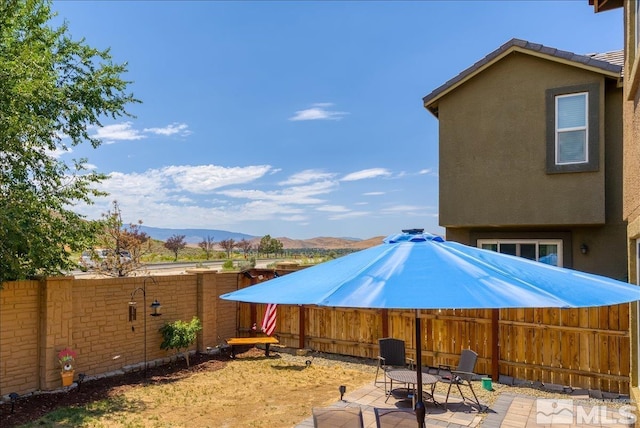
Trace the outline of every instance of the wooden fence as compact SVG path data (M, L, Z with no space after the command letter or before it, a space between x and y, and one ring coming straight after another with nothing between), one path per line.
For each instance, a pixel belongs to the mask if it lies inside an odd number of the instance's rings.
M477 373L504 376L526 381L548 383L627 394L629 390L630 356L629 304L623 304L596 308L570 309L438 310L420 310L422 341L422 365L435 366L441 364L456 365L461 349L470 348L478 353ZM311 306L285 306L279 305L276 333L283 345L296 348L306 348L316 351L372 358L378 355L378 339L382 337L395 337L405 341L408 357L415 357L415 311L326 308ZM239 308L239 330L247 332L253 323L260 324L266 305L242 303Z

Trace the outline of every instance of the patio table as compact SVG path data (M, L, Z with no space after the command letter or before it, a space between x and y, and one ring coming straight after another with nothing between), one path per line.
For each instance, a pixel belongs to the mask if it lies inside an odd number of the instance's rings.
M412 399L412 406L415 407L416 386L417 382L417 375L416 371L407 369L394 369L386 372L386 374L391 380L391 384L390 389L387 394L386 402L391 395L400 399ZM431 385L430 392L424 392L425 398L432 401L436 405L440 405L435 399L434 394L436 383L441 380L440 376L434 375L427 373L423 370L422 375L422 385ZM394 381L404 384L408 387L406 388L393 389L393 381Z

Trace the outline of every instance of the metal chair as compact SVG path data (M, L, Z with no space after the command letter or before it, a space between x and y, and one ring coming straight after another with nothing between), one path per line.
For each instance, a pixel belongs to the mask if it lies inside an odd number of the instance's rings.
M364 428L364 425L361 407L326 407L324 408L312 408L314 428Z
M471 381L475 375L474 371L477 360L477 353L469 349L466 349L461 352L459 363L456 369L452 370L451 366L440 365L438 374L441 378L441 382L449 384L445 400L444 407L446 409L451 388L455 384L463 400L469 400L478 406L480 411L483 411L486 406L481 405L473 388ZM474 399L465 396L462 391L461 386L468 387L473 395Z
M379 344L379 349L378 364L374 384L379 384L378 375L381 369L384 375L385 393L387 390L387 380L386 371L393 369L404 368L414 369L414 360L406 358L405 349L405 343L403 340L392 338L381 338L378 340Z
M411 410L388 408L374 408L376 423L376 428L415 428L417 421L415 412Z

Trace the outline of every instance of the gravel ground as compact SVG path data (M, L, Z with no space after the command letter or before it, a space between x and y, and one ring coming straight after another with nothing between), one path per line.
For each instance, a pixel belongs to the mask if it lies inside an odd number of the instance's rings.
M560 399L572 399L586 405L601 405L605 402L608 407L616 408L630 403L627 399L605 400L590 398L586 395L580 395L550 391L533 387L505 385L493 382L491 391L484 389L481 381L472 381L473 389L481 403L490 406L496 401L500 394L505 393L529 396L535 398ZM371 359L330 354L308 351L307 355L296 355L297 349L279 347L271 347L274 351L278 352L283 360L290 361L295 364L313 364L327 366L339 365L350 369L370 372L374 377L377 367L377 361ZM438 383L436 387L436 394L446 395L448 384ZM455 387L451 391L452 395L459 396Z

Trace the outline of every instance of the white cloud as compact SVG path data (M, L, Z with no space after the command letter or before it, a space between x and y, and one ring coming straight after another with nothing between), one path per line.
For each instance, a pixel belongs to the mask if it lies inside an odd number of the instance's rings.
M395 206L387 207L380 210L385 213L398 213L423 212L429 208L425 207L412 205L397 205Z
M376 191L372 191L374 192L368 192L362 194L365 196L378 196L386 194L386 192Z
M285 216L280 218L284 221L295 222L305 221L309 219L308 218L307 216L299 215L293 215L291 216Z
M215 165L200 165L198 166L169 166L162 169L162 173L172 179L179 189L198 194L205 194L210 192L215 189L227 186L248 183L261 178L271 170L271 166L267 165L262 165L242 167L233 167L229 168Z
M126 122L108 125L100 127L94 127L96 132L92 137L100 139L106 144L112 144L118 141L133 141L147 138L149 134L164 136L178 135L183 136L187 136L191 134L187 124L175 122L164 127L158 127L144 128L142 131L133 127L133 122Z
M332 111L327 109L333 105L332 103L315 103L308 109L296 111L295 115L289 118L290 121L324 120L341 120L345 115L349 114L348 112Z
M336 174L324 172L320 170L308 169L292 175L286 180L279 183L277 183L284 186L289 185L297 185L304 184L317 181L326 180L332 179Z
M117 141L126 140L139 140L147 137L139 132L141 131L132 128L132 122L123 122L125 123L114 124L96 128L96 133L91 137L97 138L104 141L105 144L112 144Z
M314 197L317 195L329 193L333 191L338 184L331 181L323 181L306 186L298 186L276 191L249 190L241 189L232 189L218 192L219 194L231 197L248 199L253 200L260 200L294 204L322 204L325 200Z
M156 128L158 127L150 128L146 128L142 131L149 133L152 133L158 135L170 136L172 135L179 134L182 136L186 136L191 134L191 130L188 130L188 125L183 123L177 123L175 122L162 128Z
M427 169L423 169L418 172L419 175L426 175L436 177L438 177L438 172L430 168L425 168Z
M324 206L317 207L316 210L320 211L331 212L345 212L349 211L346 207L339 205L322 205Z
M373 178L390 176L392 174L385 168L370 168L372 169L367 169L355 172L348 174L341 179L341 181L354 181Z
M334 215L329 217L329 220L341 220L351 218L363 217L364 216L370 215L370 212L362 211L353 211L351 212Z

